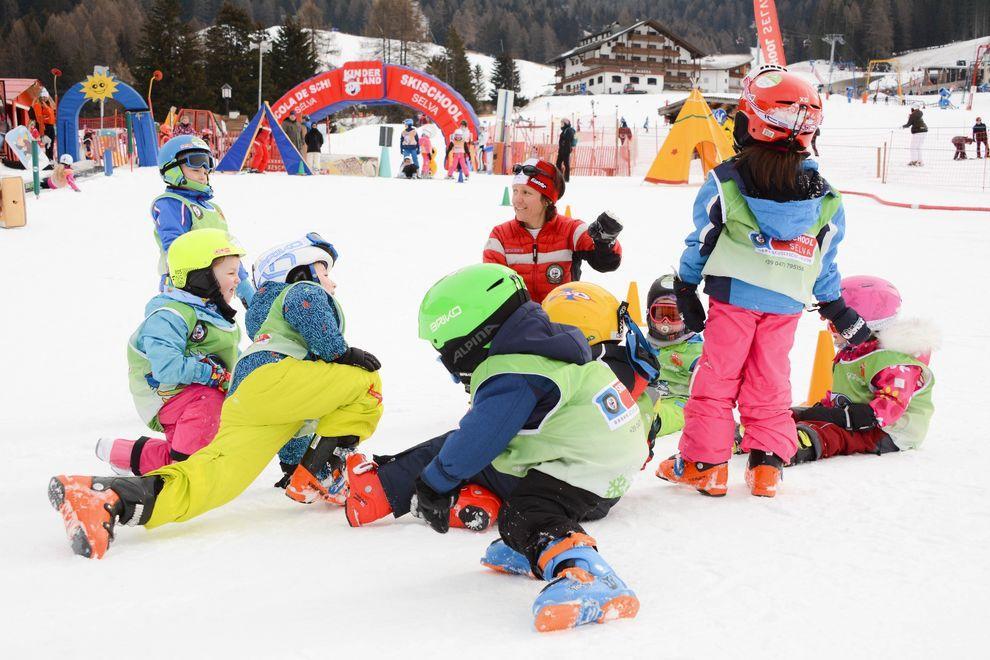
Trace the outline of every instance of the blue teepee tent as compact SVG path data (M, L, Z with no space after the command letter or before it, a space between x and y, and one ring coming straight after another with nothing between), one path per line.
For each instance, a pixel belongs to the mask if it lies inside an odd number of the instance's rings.
M274 142L282 159L287 173L291 175L301 174L312 175L312 172L297 149L293 145L277 121L268 103L264 102L256 114L248 124L217 166L217 171L226 172L238 172L244 168L248 152L261 124L262 116L266 119L268 125L272 132Z

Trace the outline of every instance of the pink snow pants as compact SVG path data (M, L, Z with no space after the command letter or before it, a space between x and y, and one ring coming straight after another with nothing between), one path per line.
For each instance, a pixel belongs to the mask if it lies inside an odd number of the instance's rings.
M450 158L450 165L447 172L447 176L452 177L454 173L457 169L459 163L465 179L468 178L470 173L467 163L465 153L453 153Z
M753 448L776 454L787 462L796 451L796 428L790 412L791 398L789 351L793 345L799 314L786 315L756 312L709 298L710 302L702 355L694 374L690 397L685 407L685 424L679 444L680 451L685 460L712 463L727 462L731 456L734 433L733 407L738 404L741 422L746 429L741 446L747 451Z
M173 462L172 452L188 456L210 443L217 432L225 393L218 389L199 384L192 384L165 403L158 413L158 419L165 432L166 440L151 438L144 442L139 456L133 456L135 447L139 441L120 439L115 440L111 450L110 461L115 466L126 469L137 467L141 475Z

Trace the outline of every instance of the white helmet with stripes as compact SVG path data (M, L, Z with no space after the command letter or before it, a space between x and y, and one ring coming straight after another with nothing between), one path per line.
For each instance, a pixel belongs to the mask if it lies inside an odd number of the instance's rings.
M322 262L328 269L332 268L338 256L334 246L315 232L310 232L302 238L272 248L260 255L253 267L252 279L258 288L269 282L289 283L306 280L318 281L312 265Z

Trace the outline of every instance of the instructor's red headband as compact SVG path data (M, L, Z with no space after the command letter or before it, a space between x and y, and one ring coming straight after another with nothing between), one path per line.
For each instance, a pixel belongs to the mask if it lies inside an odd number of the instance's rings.
M522 164L518 164L513 167L514 178L513 183L527 185L546 197L555 204L563 192L557 189L556 183L557 177L557 170L555 166L547 161L531 158Z

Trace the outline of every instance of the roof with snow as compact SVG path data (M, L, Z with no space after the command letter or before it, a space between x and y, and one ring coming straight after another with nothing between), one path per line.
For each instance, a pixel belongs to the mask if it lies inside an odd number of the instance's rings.
M723 70L732 69L743 65L752 63L753 59L752 54L719 54L706 56L700 60L701 69L706 70Z
M687 50L693 57L698 58L705 56L703 51L689 42L676 35L664 25L653 19L639 21L625 28L618 28L618 23L614 23L599 33L589 36L594 40L587 44L580 45L559 55L555 58L548 60L546 64L553 64L567 58L596 49L606 42L618 38L636 28L646 25L659 32Z

